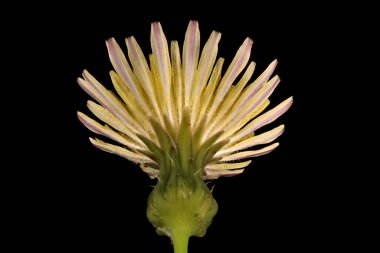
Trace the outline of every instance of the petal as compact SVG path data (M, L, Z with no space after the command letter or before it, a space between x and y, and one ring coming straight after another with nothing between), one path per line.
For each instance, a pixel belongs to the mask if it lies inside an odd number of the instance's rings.
M265 95L268 98L273 91L275 87L270 85L277 85L279 81L279 77L273 78L272 77L271 81L265 84L269 78L272 74L277 64L277 59L271 63L263 73L251 84L247 86L247 87L242 93L239 87L236 91L239 96L235 102L232 108L229 113L228 116L221 118L225 121L217 123L218 128L213 131L218 131L221 129L228 129L232 128L248 114L256 107L260 106L265 99ZM256 95L258 90L262 90L260 94ZM267 85L265 89L263 87L264 84ZM225 132L225 136L228 136ZM228 127L225 126L228 124ZM261 95L261 97L258 96Z
M216 60L218 49L218 44L221 38L221 34L217 32L213 31L211 34L202 51L201 57L199 62L199 66L197 72L196 82L194 84L192 91L192 99L193 99L191 103L193 106L192 114L192 118L191 122L195 125L195 119L199 113L199 100L202 92L207 83L212 71L214 65Z
M123 123L123 124L130 125L130 122L128 118L128 113L125 109L119 102L114 100L109 91L104 88L100 83L85 70L84 69L83 74L85 79L79 78L77 80L79 85L91 96L96 100L103 106L113 113L113 115Z
M90 130L97 134L99 134L109 138L126 146L129 148L136 149L145 149L147 148L140 145L137 145L133 142L130 141L111 129L111 128L103 126L97 122L86 115L80 112L77 112L77 115L80 121Z
M241 138L242 138L252 132L272 122L282 115L289 109L293 102L293 97L290 97L278 105L274 108L262 115L252 121L237 133L231 136L231 142L232 142Z
M151 26L151 43L153 55L154 60L158 70L156 74L159 83L163 90L164 100L159 102L166 104L166 111L168 115L171 122L173 122L172 110L170 102L171 100L171 68L168 44L160 23L155 21Z
M132 152L132 151L126 149L119 146L114 145L107 143L104 142L98 139L89 138L91 143L96 147L104 151L118 155L131 161L137 163L154 163L154 161L144 155Z
M83 72L83 76L85 80L79 78L78 81L81 86L87 86L92 89L95 95L95 99L111 112L113 113L116 118L120 120L123 124L127 125L135 131L142 133L147 133L140 125L133 121L133 120L129 113L116 97L109 91L102 86L88 71L84 70Z
M209 115L210 118L212 114L208 114L210 108L213 102L214 97L213 95L219 82L221 78L222 69L224 61L224 59L223 58L219 58L214 68L209 81L205 90L202 96L199 115ZM196 121L198 125L199 124L199 120L203 117L198 117ZM206 112L207 109L207 114Z
M235 89L232 90L230 89L231 92L227 95L225 100L222 103L219 110L217 111L217 115L214 120L211 124L209 128L213 134L214 133L220 131L224 127L223 123L225 123L229 122L225 120L228 115L229 111L230 111L233 104L236 100L247 83L253 74L255 66L255 62L251 62L244 74L236 86L231 86Z
M133 36L126 39L126 43L128 50L128 55L133 68L134 73L149 99L149 104L151 104L155 111L158 117L162 122L162 114L160 111L153 85L152 81L151 72L149 68L148 64L140 47Z
M220 177L230 177L235 176L244 172L244 169L238 169L236 170L224 170L212 171L206 170L206 174L204 177L205 180L214 180Z
M206 166L206 170L208 171L219 170L227 170L238 169L243 168L247 166L251 163L251 160L248 160L248 161L237 163L224 163L210 164Z
M190 117L188 108L185 108L185 109L179 130L177 143L179 152L179 162L183 170L186 171L189 169L189 162L191 158L191 143L192 141L190 127Z
M127 133L131 131L124 125L107 110L101 106L90 100L88 101L87 102L87 106L93 114L101 120L115 129L123 133L128 135Z
M226 117L226 118L222 124L222 126L228 129L234 127L237 123L243 119L253 111L260 107L268 98L273 92L274 90L277 86L280 81L279 77L275 76L268 82L247 102L244 106L240 108L236 108L235 110L238 111L234 118ZM238 136L234 135L232 137L231 135L231 141L233 142L237 140ZM229 135L228 138L230 138L230 137Z
M229 147L222 148L219 152L216 153L215 157L220 157L234 152L252 147L258 145L262 144L266 144L274 140L281 135L284 131L284 125L280 125L280 126L262 134L255 136L249 138L239 142Z
M142 108L148 108L147 104L143 97L141 88L136 77L134 75L120 47L117 43L114 38L111 38L106 41L108 51L111 62L118 75L123 79L124 83L128 85L129 90L133 93L135 98Z
M141 125L143 129L148 131L152 129L146 117L146 113L142 110L141 106L138 104L130 90L129 91L128 87L123 81L114 71L110 71L110 76L115 89L124 102L127 109L130 114L131 120L133 119L134 124L136 124Z
M216 113L215 112L224 98L234 81L244 68L249 60L251 50L253 42L250 38L247 38L240 47L222 79L218 87L217 93L216 93L214 102L211 108L210 114Z
M143 144L139 138L137 138L136 134L126 125L123 124L116 118L107 110L101 106L91 101L87 101L87 106L94 115L102 121L117 130L123 133L130 138L136 143Z
M133 71L135 75L139 82L147 93L151 93L154 95L152 87L152 82L151 73L148 64L142 51L136 40L133 36L126 38L125 42L126 42L127 47L128 51L128 56L133 68Z
M199 29L197 21L190 21L185 35L185 39L183 47L183 79L185 90L185 107L190 107L191 87L192 87L198 63L199 52L200 48L200 36Z
M212 71L214 65L216 60L218 49L218 44L221 38L221 33L213 31L211 34L202 51L201 57L199 63L199 67L197 71L197 81L195 85L195 95L199 95L199 91L203 89L208 81Z
M182 116L184 105L184 89L182 79L181 62L179 46L177 41L172 41L171 44L171 57L172 65L173 79L172 86L173 96L172 96L174 104L173 105L174 110L173 111L173 117L176 118L175 123L176 127L178 127L182 118Z
M279 143L275 143L273 144L268 146L264 148L257 150L246 151L235 153L231 155L226 156L222 159L219 161L234 161L249 158L260 156L267 154L271 152L279 146Z
M228 138L233 134L239 130L243 127L250 121L258 115L265 110L265 109L270 103L271 102L267 99L262 102L262 104L257 107L248 114L241 120L239 122L234 124L230 126L227 130L221 137L221 139Z
M152 51L156 61L157 61L157 66L159 71L158 76L161 83L163 85L164 91L168 99L170 97L171 75L171 68L169 52L168 45L166 38L164 34L161 25L157 22L153 22L151 29L151 39Z
M277 60L274 60L267 68L253 83L248 86L246 90L241 94L241 96L237 102L238 106L238 107L242 104L246 104L248 100L250 100L252 96L256 94L263 86L269 79L276 67L278 62Z
M141 163L140 167L151 179L158 178L159 172L160 171L149 166L142 164Z

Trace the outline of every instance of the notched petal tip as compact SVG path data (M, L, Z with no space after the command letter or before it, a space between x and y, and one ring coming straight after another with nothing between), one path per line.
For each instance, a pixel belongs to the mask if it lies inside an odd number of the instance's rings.
M161 26L160 22L158 21L153 21L152 23L151 21L151 26Z
M125 40L127 44L127 45L133 43L131 42L136 41L134 37L135 36L129 36L125 38Z
M160 33L158 32L162 31L162 27L160 22L152 22L151 25L151 33Z
M194 26L192 27L197 26L199 25L197 20L190 20L189 22L189 26Z
M251 47L252 46L254 41L249 37L247 37L243 43L243 44L247 43L249 47L250 46Z
M212 33L213 34L219 37L220 38L222 34L222 33L216 30L213 30Z
M108 47L116 43L117 43L114 37L111 37L105 40L105 42L107 47Z

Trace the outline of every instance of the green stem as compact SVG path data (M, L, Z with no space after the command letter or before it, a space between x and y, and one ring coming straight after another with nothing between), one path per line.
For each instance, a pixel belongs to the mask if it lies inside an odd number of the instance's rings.
M172 234L172 238L174 250L174 253L187 253L188 251L189 233L185 230L174 230Z

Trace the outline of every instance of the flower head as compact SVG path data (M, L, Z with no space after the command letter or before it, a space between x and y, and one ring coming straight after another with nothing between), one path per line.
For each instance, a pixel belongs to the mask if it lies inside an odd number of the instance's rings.
M114 141L117 145L90 138L91 143L99 149L116 154L140 165L141 169L152 178L158 178L158 182L148 201L148 217L159 233L172 237L176 248L176 238L185 238L192 235L203 236L217 210L217 204L203 181L240 174L253 158L273 151L280 144L272 142L284 132L284 126L280 125L265 133L255 134L258 129L272 122L288 110L292 103L292 96L263 114L269 103L269 97L280 81L278 76L271 77L278 61L273 61L255 81L250 82L256 64L249 59L253 42L249 37L243 42L225 73L222 73L224 58L217 58L218 44L222 36L219 32L213 31L201 51L200 34L197 21L190 21L186 33L181 56L179 43L173 40L169 45L160 24L156 22L151 25L151 42L152 52L147 60L133 35L126 39L128 60L113 37L106 42L110 59L115 71L109 72L117 95L103 86L87 71L83 70L83 78L78 78L78 84L97 102L89 101L87 105L90 110L104 125L78 111L78 117L87 128Z

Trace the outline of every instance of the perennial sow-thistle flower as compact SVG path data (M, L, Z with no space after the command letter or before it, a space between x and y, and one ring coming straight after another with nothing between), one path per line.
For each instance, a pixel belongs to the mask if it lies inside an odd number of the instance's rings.
M189 236L203 236L217 211L218 206L205 182L223 176L232 176L242 173L245 167L251 163L251 158L266 154L274 150L280 144L272 142L284 132L284 125L278 126L269 131L256 135L254 131L272 122L288 110L292 103L292 96L265 113L261 114L269 104L268 99L280 81L278 76L271 77L277 63L273 61L255 81L250 82L256 64L249 60L253 42L249 37L243 42L225 73L222 73L224 58L217 58L218 44L222 35L218 32L212 32L201 52L199 27L197 21L191 21L188 26L181 55L178 41L172 41L169 46L160 24L156 22L151 24L151 43L152 51L147 61L134 36L126 38L129 62L116 41L112 38L106 41L109 56L115 71L109 72L117 95L103 86L87 71L83 70L83 78L78 78L78 83L96 102L88 101L87 106L94 115L105 124L101 124L78 111L79 120L89 129L95 133L111 139L116 145L97 139L90 138L91 143L99 149L116 154L140 165L141 169L151 177L159 179L148 200L147 217L156 229L157 233L169 236L173 241L175 253L187 252L187 245Z

